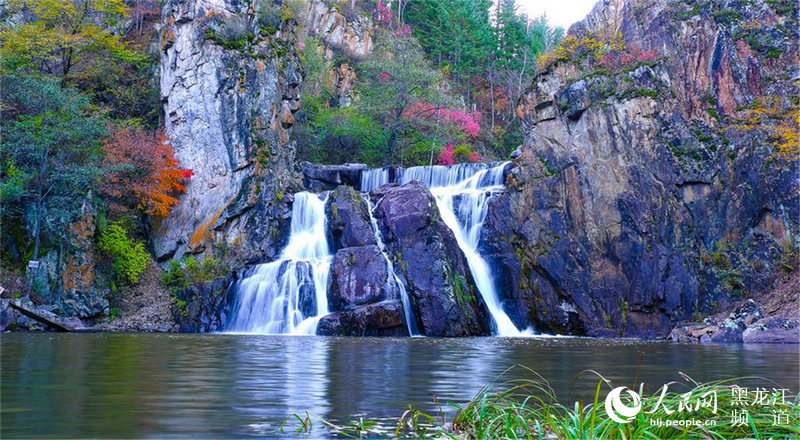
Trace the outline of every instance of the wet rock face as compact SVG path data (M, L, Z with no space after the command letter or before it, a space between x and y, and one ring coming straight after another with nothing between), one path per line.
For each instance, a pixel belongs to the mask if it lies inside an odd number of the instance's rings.
M162 14L160 82L167 135L181 166L192 170L194 174L178 204L167 218L155 221L152 230L152 245L156 258L161 261L187 253L211 252L213 248L223 246L232 250L227 258L235 260L235 266L272 257L280 247L283 230L287 227L288 201L283 198L299 185L294 171L294 147L289 138L289 129L294 121L292 114L299 109L300 65L294 52L295 21L283 20L279 29L262 27L247 2L196 0L183 0L164 3ZM274 56L277 46L285 47L280 58Z
M795 94L785 73L798 51L786 38L775 38L777 58L769 58L731 33L732 27L718 23L714 11L666 0L610 1L600 2L588 18L570 31L576 33L586 29L620 32L627 45L658 52L655 61L615 72L580 77L574 65L560 61L539 74L516 108L527 134L508 179L508 191L492 200L482 234L481 250L490 262L508 310L518 327L531 323L540 331L581 334L666 337L675 323L726 308L744 292L757 293L771 286L783 243L797 236L799 212L797 162L768 165L772 152L761 134L726 129L727 120L739 116L736 109L764 96L786 97ZM792 18L779 16L765 3L746 8L725 4L745 20L759 20L786 29ZM676 13L690 14L692 20L675 20Z
M486 308L474 283L465 257L460 249L452 232L441 219L433 197L427 189L416 181L402 186L386 185L372 192L370 196L375 204L374 214L382 231L387 250L393 259L394 266L405 282L414 308L414 315L420 332L429 336L456 336L485 335L490 333L490 322Z
M317 334L327 336L409 336L405 320L402 303L398 300L390 300L366 305L343 311L330 314L320 319L317 329Z
M326 203L325 211L328 221L328 229L331 237L334 250L343 248L370 245L376 244L376 239L371 226L367 203L358 192L349 186L340 186L330 194Z
M230 276L188 287L176 293L177 302L173 307L173 316L178 326L178 331L183 332L201 333L219 331L224 330L224 325L228 322L231 311L232 299L232 290L228 286L233 285L234 277Z
M333 311L339 311L366 304L377 302L386 298L393 293L389 291L388 266L378 247L374 245L342 248L335 254L332 265L331 282L328 291L329 309Z

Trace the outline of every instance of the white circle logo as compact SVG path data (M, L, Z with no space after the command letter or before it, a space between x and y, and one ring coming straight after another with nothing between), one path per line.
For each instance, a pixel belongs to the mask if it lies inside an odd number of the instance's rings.
M605 399L605 410L611 419L619 423L629 423L641 410L642 403L640 395L626 387L619 387L612 390ZM632 400L631 407L622 402L621 395L621 391L626 391Z

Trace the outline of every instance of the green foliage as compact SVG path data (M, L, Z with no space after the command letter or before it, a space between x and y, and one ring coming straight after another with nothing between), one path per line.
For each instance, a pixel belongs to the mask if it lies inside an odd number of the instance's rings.
M171 291L175 292L187 287L189 285L184 268L180 261L176 260L170 260L167 268L163 273L161 281L164 286L169 288Z
M386 137L386 149L382 158L383 164L394 163L403 164L407 162L406 156L411 148L420 142L419 133L420 123L433 122L434 113L420 114L411 114L407 112L413 103L424 102L440 108L452 103L452 98L441 92L441 74L430 66L415 39L399 37L386 33L376 46L373 56L360 67L363 80L359 86L360 105L365 115L379 124Z
M780 266L783 271L788 274L797 269L800 262L800 249L796 243L792 240L787 238L780 242Z
M281 24L281 7L272 0L258 0L256 10L258 25L263 28L279 28Z
M234 14L234 16L218 18L215 15L213 20L210 19L208 26L204 32L204 37L210 40L226 49L242 51L247 47L248 43L254 40L255 36L249 29L247 21L243 18Z
M84 203L98 182L102 138L107 134L104 118L94 110L86 96L71 88L63 88L58 80L12 75L3 77L1 95L4 106L4 117L2 121L3 142L0 148L0 167L7 176L0 185L3 202L0 211L4 221L24 222L34 245L33 258L38 257L38 245L42 237L58 242L65 240L68 227L80 213Z
M187 287L205 282L214 280L226 274L228 269L218 258L208 257L199 262L193 257L185 257L181 261L173 260L170 261L166 271L163 273L161 281L163 285L175 293Z
M382 126L366 115L360 112L354 107L342 108L338 107L323 107L318 113L314 114L308 122L298 127L296 134L300 142L299 156L307 160L323 163L341 163L351 161L357 161L373 165L381 163L385 151L386 137Z
M453 159L454 163L466 163L471 161L471 157L473 152L468 145L461 144L454 147L453 152Z
M136 62L140 60L139 55L127 49L120 35L129 11L123 0L11 0L4 5L9 8L9 14L18 14L27 18L14 26L4 26L0 32L0 56L3 72L12 72L27 69L39 70L65 77L80 76L85 68L95 60L90 55L98 53L126 62Z
M108 228L100 237L98 241L98 249L113 258L114 262L113 267L116 279L131 284L138 284L140 276L146 268L150 258L144 247L143 243L134 241L128 236L128 232L118 223L111 223Z
M800 429L794 421L800 411L800 400L787 394L782 402L778 385L766 396L776 402L770 411L748 411L747 423L737 423L734 415L741 412L741 406L731 389L744 381L763 378L738 378L701 384L682 374L683 382L671 382L662 397L661 389L651 390L646 389L641 397L641 411L627 423L618 423L609 417L603 396L618 385L590 370L598 378L593 396L588 403L582 400L564 406L546 379L529 368L516 365L508 369L481 390L465 406L455 406L457 410L452 420L438 419L410 407L395 421L361 419L350 423L332 423L322 419L326 427L339 436L352 438L381 437L394 430L394 438L525 439L531 440L552 439L652 439L673 438L679 426L681 439L776 438L794 438L800 435ZM699 407L686 409L687 400L694 404L702 396L715 396L715 409ZM714 425L684 423L693 419L692 410L712 417ZM775 423L776 410L789 415L789 423ZM309 420L295 416L302 425L299 429L307 433L312 430ZM525 373L525 378L504 378L512 371ZM665 423L651 423L658 419ZM637 386L633 392L642 392ZM672 425L667 422L685 422Z

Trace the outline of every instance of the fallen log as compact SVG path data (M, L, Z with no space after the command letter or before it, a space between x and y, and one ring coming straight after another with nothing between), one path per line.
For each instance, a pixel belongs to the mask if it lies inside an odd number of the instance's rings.
M10 306L24 315L50 327L60 332L72 332L91 331L91 329L85 327L81 324L61 320L51 313L46 311L41 311L35 307L29 307L18 300L13 300L8 302Z

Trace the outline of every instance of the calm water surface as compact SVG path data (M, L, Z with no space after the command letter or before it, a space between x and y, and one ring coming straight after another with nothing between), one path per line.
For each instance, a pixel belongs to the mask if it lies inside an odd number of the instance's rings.
M700 382L744 376L764 376L797 393L800 386L800 350L797 346L683 345L654 342L560 338L381 339L232 335L100 334L19 334L0 335L0 425L2 438L31 437L236 437L265 435L293 413L309 412L325 418L346 420L356 413L375 417L399 417L408 404L435 413L434 395L442 402L463 403L509 367L522 364L545 376L564 403L591 398L598 379L579 373L592 368L619 385L632 385L637 374L652 390L671 380L680 380L679 370ZM530 377L519 368L509 373L511 377Z

